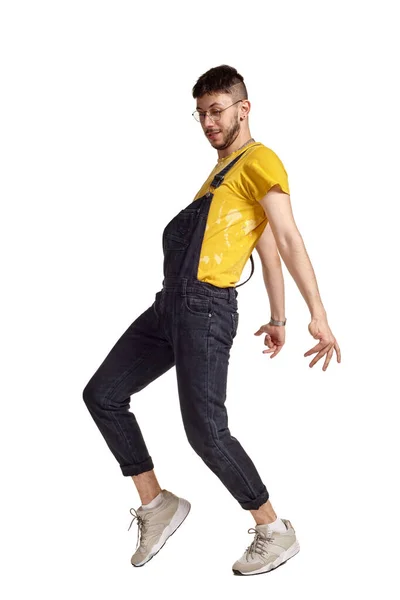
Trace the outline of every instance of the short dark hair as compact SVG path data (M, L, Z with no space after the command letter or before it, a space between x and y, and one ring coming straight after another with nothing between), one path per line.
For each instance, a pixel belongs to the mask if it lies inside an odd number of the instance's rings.
M192 90L193 98L199 98L206 94L226 93L231 95L233 100L235 101L239 99L248 99L247 90L244 82L244 78L238 73L236 69L228 65L220 65L209 70L200 76Z

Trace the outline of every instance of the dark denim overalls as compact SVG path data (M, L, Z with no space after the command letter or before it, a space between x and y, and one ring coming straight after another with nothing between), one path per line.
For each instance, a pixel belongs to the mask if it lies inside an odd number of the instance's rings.
M236 438L230 433L225 405L228 367L230 351L238 326L237 290L233 287L221 288L196 279L201 248L209 210L215 192L209 191L177 214L165 228L162 239L164 255L164 276L162 289L156 293L154 303L133 322L116 343L84 389L83 398L93 418L125 476L136 475L154 468L135 416L130 410L130 396L141 390L175 365L180 405L184 428L190 445L217 476L244 509L257 509L268 500L269 494L253 463ZM244 151L215 176L210 187L218 188L228 171L244 153Z

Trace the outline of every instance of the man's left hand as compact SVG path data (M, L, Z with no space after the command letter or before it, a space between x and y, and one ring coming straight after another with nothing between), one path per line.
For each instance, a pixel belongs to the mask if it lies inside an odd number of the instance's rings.
M327 320L324 318L313 318L308 327L310 334L316 339L320 339L319 343L304 354L305 357L318 352L309 365L312 368L316 363L319 360L326 354L326 358L322 370L326 371L332 357L334 349L336 352L337 358L337 362L341 363L341 354L339 346L329 327Z

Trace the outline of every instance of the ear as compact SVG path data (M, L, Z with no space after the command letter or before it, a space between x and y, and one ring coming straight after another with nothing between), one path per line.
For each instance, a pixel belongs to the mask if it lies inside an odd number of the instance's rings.
M250 111L251 105L249 100L247 99L246 99L241 107L241 111L245 113L244 114L240 116L240 120L244 120L248 115Z

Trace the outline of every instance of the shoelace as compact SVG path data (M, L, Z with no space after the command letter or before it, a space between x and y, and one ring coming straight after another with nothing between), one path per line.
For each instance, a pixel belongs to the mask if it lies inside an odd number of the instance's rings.
M259 531L253 528L248 529L248 533L254 533L255 535L254 540L246 550L246 558L248 558L250 554L252 559L255 553L259 553L263 556L269 552L266 549L269 542L273 542L274 540L271 533L270 537L265 535Z
M134 521L137 520L138 529L137 533L138 533L137 537L136 550L140 544L145 540L146 528L147 523L148 525L148 520L144 517L140 516L134 508L131 508L130 511L131 515L133 515L133 518L129 526L128 531L129 531ZM140 543L139 540L139 535L140 537Z

